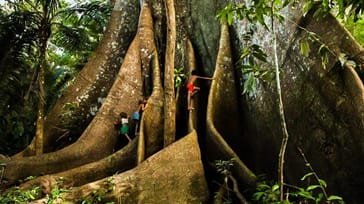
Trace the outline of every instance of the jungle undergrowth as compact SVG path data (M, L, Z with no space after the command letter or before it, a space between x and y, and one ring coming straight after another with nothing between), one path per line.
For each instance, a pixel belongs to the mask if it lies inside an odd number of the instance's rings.
M306 186L298 186L286 183L284 183L285 190L284 195L284 200L279 199L281 193L279 184L275 181L271 181L262 176L258 176L259 180L251 201L257 204L304 204L313 203L318 204L322 203L329 204L343 204L345 203L342 197L335 195L328 195L327 190L327 185L326 181L320 178L306 158L302 150L298 148L308 170L306 174L301 177L301 182L306 182ZM223 181L220 185L220 190L216 192L214 198L216 204L228 204L233 203L232 198L233 194L238 197L243 195L239 192L229 187L228 180L233 176L230 170L234 163L236 158L232 158L229 160L215 160L215 169L221 174ZM246 203L246 200L240 200L241 203Z

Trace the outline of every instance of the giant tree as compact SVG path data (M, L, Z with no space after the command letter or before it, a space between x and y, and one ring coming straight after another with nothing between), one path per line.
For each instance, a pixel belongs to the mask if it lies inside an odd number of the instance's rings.
M40 93L48 95L41 97L38 104L45 107L39 113L45 112L58 98L60 91L73 77L74 72L85 64L85 58L90 57L90 50L94 50L105 27L106 20L110 13L110 6L98 1L89 3L77 4L68 8L66 3L58 6L58 2L20 1L7 1L2 11L3 15L1 22L1 43L4 48L0 55L2 72L1 76L3 84L7 84L10 79L12 87L17 87L17 90L2 88L0 95L4 97L2 111L4 118L2 122L2 139L14 137L13 142L29 135L33 128L34 117L30 117L29 110L33 108L32 104L38 97L33 93L35 89L41 87L36 85L37 78L40 68L40 52L46 62L42 63L44 71L43 77L45 81L40 84L44 87ZM58 146L74 136L73 132L78 129L73 127L74 131L64 131L70 134L64 134L63 138L59 138ZM25 151L17 156L30 153L34 155L36 136L33 141ZM58 129L70 129L66 124L64 128L59 125ZM68 110L67 116L72 118L73 114ZM45 38L44 32L49 32L49 36ZM26 144L30 139L23 139ZM15 122L18 116L20 121ZM42 3L45 5L35 6ZM43 46L41 50L40 41ZM80 124L73 124L77 127ZM45 118L47 127L47 118ZM49 30L44 29L49 27Z
M40 184L46 194L56 187L75 187L60 196L57 201L64 200L74 203L101 197L103 202L112 201L138 203L187 203L212 200L214 192L229 195L229 189L221 188L223 182L232 181L233 192L232 199L244 202L249 199L257 183L257 178L254 174L266 174L270 179L275 177L282 132L281 132L275 84L247 77L239 68L247 61L239 59L245 48L255 44L260 44L268 59L259 63L262 70L271 70L274 55L280 68L282 91L287 128L291 138L287 148L285 170L286 183L299 185L299 177L305 174L305 162L296 151L301 148L318 174L328 182L330 191L342 195L347 202L360 203L360 191L363 184L358 178L362 172L364 120L363 116L364 90L362 81L359 76L363 71L363 49L331 14L320 18L316 16L318 8L313 6L304 16L300 6L289 6L280 11L285 18L280 21L271 21L275 26L276 32L238 20L229 14L226 20L232 24L229 28L225 22L220 23L215 17L216 13L226 5L224 1L211 2L198 0L166 1L144 1L140 6L139 24L135 22L138 2L130 0L118 0L115 4L105 36L91 63L86 65L74 83L59 101L64 105L66 100L76 103L79 112L85 112L90 103L86 94L94 79L102 77L114 82L96 115L77 140L65 148L38 156L18 157L3 160L2 185L5 188L29 176L47 174L21 185L20 188L27 189ZM132 113L141 97L148 97L148 107L143 114L139 133L131 143L121 149L114 149L118 136L113 124L115 118L121 112ZM195 111L187 111L186 89L182 87L171 90L171 81L174 77L170 69L182 67L187 76L194 68L207 75L214 75L215 80L210 83L197 82L201 90L193 99ZM102 63L97 60L111 60L120 57L125 58L114 81L107 77L104 69L112 63ZM235 162L223 176L216 168L215 160L228 160L233 158ZM252 81L256 91L250 94L242 94L245 79ZM123 33L126 20L133 18L128 22L137 26L137 33ZM53 120L62 114L62 110L57 103L48 116ZM56 143L57 132L52 130L48 144ZM259 7L269 9L255 1L247 7ZM277 41L277 49L270 46L274 34ZM262 15L255 15L260 22L270 21ZM95 77L85 81L85 75L93 72ZM128 52L115 52L115 44ZM310 50L302 49L302 45L309 44ZM255 16L248 12L247 17ZM104 88L101 83L98 88Z

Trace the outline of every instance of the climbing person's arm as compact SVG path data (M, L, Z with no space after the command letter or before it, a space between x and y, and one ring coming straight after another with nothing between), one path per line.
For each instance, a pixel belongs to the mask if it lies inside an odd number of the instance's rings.
M141 111L143 108L143 104L139 104L136 111L137 112Z
M214 80L214 77L207 77L197 76L197 78L199 78L209 80Z
M145 104L142 104L142 111L144 111L147 107L148 106L146 102Z
M125 135L127 138L130 143L132 141L130 137L129 137L127 133Z

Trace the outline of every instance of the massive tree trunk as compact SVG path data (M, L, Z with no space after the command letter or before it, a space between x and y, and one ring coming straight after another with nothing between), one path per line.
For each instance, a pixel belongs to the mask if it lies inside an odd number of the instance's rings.
M356 188L364 183L355 176L363 174L363 166L361 161L364 155L362 150L364 129L362 124L363 118L362 109L364 101L362 94L363 83L356 72L347 66L340 66L339 55L341 53L346 55L348 59L356 59L357 69L363 66L359 56L363 51L336 19L329 15L323 18L313 17L314 12L310 12L303 18L300 11L293 10L286 13L287 23L278 24L278 50L281 72L282 91L288 131L291 137L286 154L286 174L287 182L298 184L301 176L308 172L297 148L302 148L309 161L321 178L328 182L328 192L342 195L348 203L360 203L361 190ZM244 123L249 133L241 142L249 144L249 152L252 157L243 161L256 173L266 173L275 179L272 169L277 169L278 151L281 135L275 89L273 85L268 83L259 83L257 93L251 97L247 96L243 104ZM311 51L308 57L304 57L300 50L300 43L308 39L308 31L317 33L321 42L310 42ZM328 62L324 68L318 50L322 42L335 52L330 53ZM271 43L268 33L254 36L256 42L266 45ZM244 25L237 21L238 33L237 39L244 34ZM273 51L269 45L264 47L269 56L273 56ZM271 68L271 64L266 64L265 68Z
M61 203L65 201L68 203L79 203L85 200L103 203L114 201L121 203L191 203L206 201L209 195L206 183L197 140L197 133L194 131L187 136L152 156L135 168L117 175L84 185L69 191L58 198L54 203ZM30 203L43 203L48 200L44 199Z
M242 119L239 113L241 112L239 105L239 91L237 88L235 72L232 60L230 42L230 38L227 23L223 23L221 29L221 38L219 43L220 45L215 68L214 80L212 83L208 100L207 117L207 123L206 127L207 135L205 142L206 148L205 154L208 161L212 163L217 160L228 160L235 158L234 166L231 169L232 174L240 181L243 186L242 191L248 188L253 189L256 184L256 179L251 170L243 162L240 157L244 158L248 152L247 151L239 138L246 137L243 130L243 127L240 122ZM241 156L238 155L233 148L239 151Z
M236 61L244 47L244 39L248 26L247 22L234 20L230 30L224 23L219 30L219 23L215 18L216 11L224 6L224 1L212 3L206 0L175 1L176 21L183 36L177 36L175 59L167 53L170 49L167 38L171 38L161 25L166 25L165 9L162 1L144 2L139 21L139 30L130 46L115 81L108 75L107 81L114 83L97 114L78 140L68 147L52 153L24 158L14 157L9 161L1 160L6 165L1 182L2 186L7 186L30 175L49 174L19 186L24 189L40 184L48 194L64 178L63 187L78 187L59 197L71 203L77 202L81 199L93 199L99 191L104 193L103 202L110 201L141 203L189 203L196 201L210 201L220 186L215 184L225 179L216 172L215 160L229 160L235 157L235 162L231 170L232 181L237 182L239 189L234 191L236 201L240 197L239 190L249 199L256 183L254 174L265 174L271 179L275 179L278 160L278 152L282 137L274 84L260 81L257 86L257 92L252 95L241 95L241 75ZM287 8L283 11L286 19L283 23L276 22L278 45L278 54L282 77L282 93L290 139L287 151L285 175L288 183L299 184L299 178L306 173L305 164L295 149L301 148L320 177L329 183L329 194L342 195L348 203L360 203L363 184L361 177L364 171L363 159L364 107L364 87L360 78L363 74L363 50L331 15L324 18L314 18L311 12L303 18L300 9ZM141 96L149 96L148 106L141 119L139 136L121 150L113 152L117 135L112 123L121 111L133 113ZM193 100L196 111L187 112L185 86L179 87L174 94L171 83L173 64L184 65L186 75L193 69L197 69L207 75L214 73L215 80L211 83L200 83L201 89ZM332 51L325 69L317 50L322 44L310 41L311 50L309 58L303 56L299 49L300 42L308 38L307 30L315 32ZM270 44L272 33L260 27L252 42L261 44L270 57L273 52ZM118 15L113 15L111 20L134 18L135 13L128 9L120 15L126 5L137 7L136 2L119 0L115 5ZM94 56L105 56L108 60L120 58L122 53L109 46ZM88 90L77 81L64 95L72 95L70 102L81 98L76 86ZM342 52L357 64L356 68L347 62L340 65L339 56ZM114 27L110 25L108 32L112 29L121 35L124 26ZM176 135L176 141L163 149L164 136L168 145ZM118 50L126 50L130 42L124 42ZM49 137L47 144L51 146L56 137ZM48 117L54 117L60 110L48 113ZM172 104L171 93L175 95L177 104ZM90 65L86 65L84 73L91 72ZM270 69L272 64L266 63L263 68ZM101 63L111 69L112 63ZM177 127L170 127L175 118ZM331 27L335 27L335 33L330 32ZM92 95L97 98L101 92Z
M165 63L165 78L164 82L165 90L165 108L164 115L165 119L164 136L164 146L167 146L175 141L175 132L176 126L175 128L176 114L175 93L174 72L175 66L176 32L176 18L174 4L175 6L174 0L165 0L165 4L167 20L167 31Z
M101 107L101 103L108 93L113 83L113 81L119 69L132 38L136 32L139 6L137 0L129 0L125 1L117 1L113 9L108 25L101 42L92 57L75 79L70 87L64 93L47 115L44 122L44 139L43 143L44 147L43 151L48 152L55 151L76 140L94 116L95 112ZM35 154L35 149L30 147L36 142L34 138L31 144L26 149L11 157L15 159L26 156L31 156Z
M74 143L58 151L45 154L38 156L25 157L20 159L13 159L6 162L6 168L4 176L9 184L31 175L39 175L39 173L54 173L66 170L90 162L103 158L113 152L117 138L116 132L114 128L114 122L120 112L125 112L131 114L137 105L138 99L142 97L141 74L141 67L139 53L139 40L136 38L130 46L113 86L110 90L106 99L102 105L96 116L85 130L79 139ZM37 165L37 169L32 167Z

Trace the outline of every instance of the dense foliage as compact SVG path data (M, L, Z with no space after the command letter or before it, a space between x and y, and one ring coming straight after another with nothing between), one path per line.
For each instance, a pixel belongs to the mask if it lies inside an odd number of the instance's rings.
M0 87L0 96L2 99L0 103L0 113L3 117L0 118L0 153L7 154L12 154L24 148L30 141L34 135L36 112L34 108L38 99L36 93L36 83L35 83L37 71L36 67L39 63L39 48L36 41L40 38L39 33L42 22L40 17L41 11L35 9L32 5L37 3L37 1L7 1L5 5L0 8ZM111 11L111 7L106 2L94 1L92 2L81 2L71 6L65 2L61 3L51 20L51 33L47 48L46 58L47 64L45 75L46 104L46 110L54 103L68 84L87 61L98 44L101 38Z

